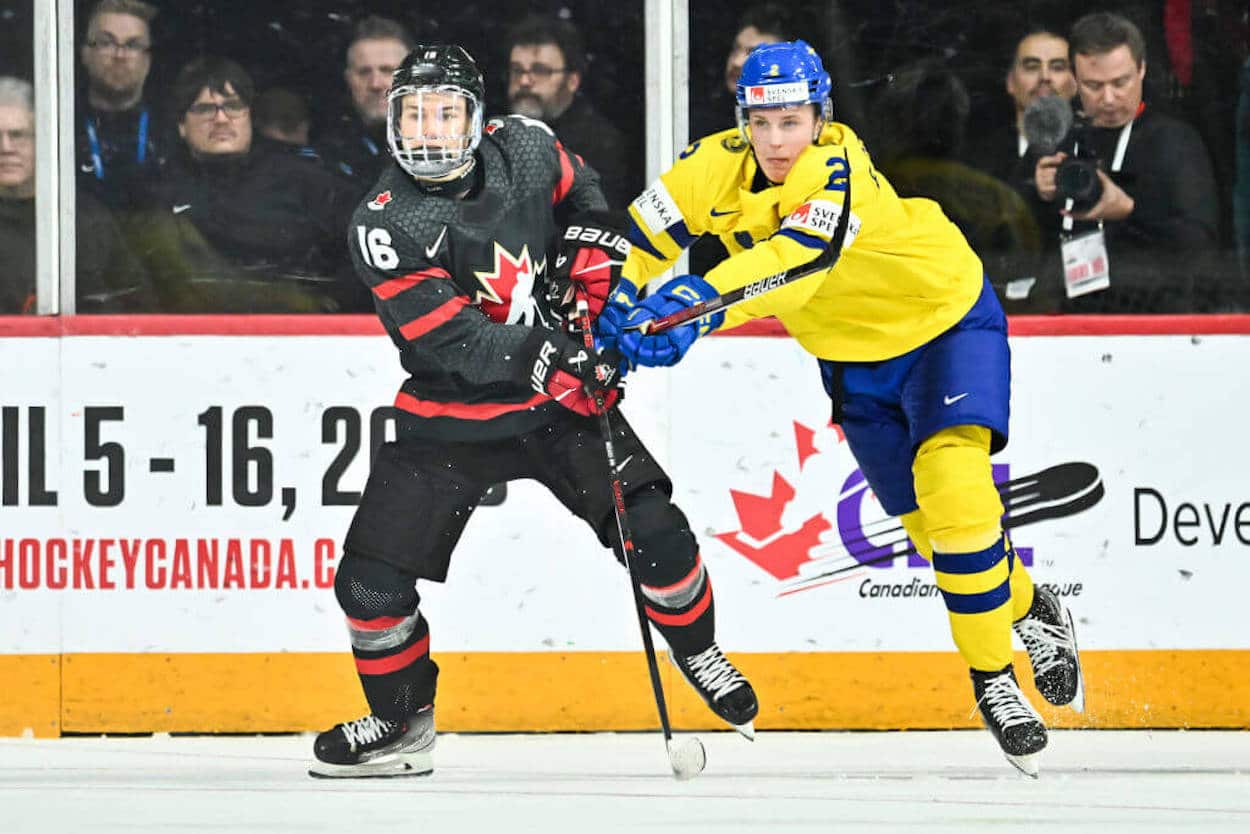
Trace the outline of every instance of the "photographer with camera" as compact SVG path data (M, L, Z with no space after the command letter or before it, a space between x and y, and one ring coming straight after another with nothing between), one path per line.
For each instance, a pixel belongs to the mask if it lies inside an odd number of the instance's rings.
M1040 99L1025 115L1025 130L1032 145L1057 149L1037 159L1033 180L1039 199L1058 206L1061 222L1060 246L1066 299L1064 310L1087 312L1189 312L1204 307L1195 278L1206 275L1194 256L1215 249L1218 227L1218 202L1209 155L1197 133L1190 126L1150 109L1141 98L1146 65L1144 39L1135 25L1120 15L1099 12L1078 19L1069 37L1083 114L1074 117L1066 102L1057 98Z

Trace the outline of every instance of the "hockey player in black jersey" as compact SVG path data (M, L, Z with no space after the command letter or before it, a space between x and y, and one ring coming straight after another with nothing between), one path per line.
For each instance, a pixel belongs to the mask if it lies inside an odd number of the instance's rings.
M596 174L540 123L517 116L483 122L483 80L471 57L457 45L416 46L396 72L388 98L388 143L394 161L354 213L348 239L356 269L373 294L377 311L409 375L396 397L398 440L381 446L347 536L335 583L336 596L347 617L353 654L371 715L335 726L316 738L313 775L341 777L415 775L431 772L437 666L430 656L430 630L418 606L417 580L444 582L453 550L482 493L494 482L536 478L622 557L615 533L612 496L596 420L596 392L611 409L619 397L617 366L612 357L593 355L565 330L570 303L580 297L598 315L630 245L612 226ZM686 517L670 500L671 482L623 418L614 417L615 441L648 617L664 637L679 668L715 713L750 737L758 708L755 692L715 644L712 590Z

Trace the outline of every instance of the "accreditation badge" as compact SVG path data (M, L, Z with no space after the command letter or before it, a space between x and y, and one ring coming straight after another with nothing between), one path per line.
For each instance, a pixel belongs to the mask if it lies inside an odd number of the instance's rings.
M1069 299L1110 288L1109 270L1109 261L1102 227L1096 230L1061 240L1061 248L1066 295Z

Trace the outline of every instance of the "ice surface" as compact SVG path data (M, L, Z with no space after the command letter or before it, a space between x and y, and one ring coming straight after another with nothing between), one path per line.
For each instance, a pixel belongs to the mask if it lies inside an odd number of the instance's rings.
M732 732L699 734L709 753L706 772L687 783L673 779L660 733L567 735L441 736L433 776L363 782L314 780L305 775L312 736L0 739L0 832L312 832L402 834L432 832L813 832L852 831L893 832L1042 831L1053 834L1123 831L1250 832L1250 732L1054 732L1037 782L1021 776L1003 760L990 736L983 731L885 733L760 733L753 745Z

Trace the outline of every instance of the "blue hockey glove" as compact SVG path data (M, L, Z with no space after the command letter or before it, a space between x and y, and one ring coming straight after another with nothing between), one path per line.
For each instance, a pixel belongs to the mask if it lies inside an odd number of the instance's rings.
M630 364L652 367L676 365L698 337L718 328L724 323L725 313L721 311L659 333L645 334L637 329L622 330L615 347ZM647 298L631 312L626 321L627 325L632 328L649 319L658 319L719 296L719 291L697 275L687 275L672 279Z
M597 344L604 350L611 350L616 348L626 320L638 304L637 288L629 279L621 277L612 291L609 298L594 322L594 329Z

